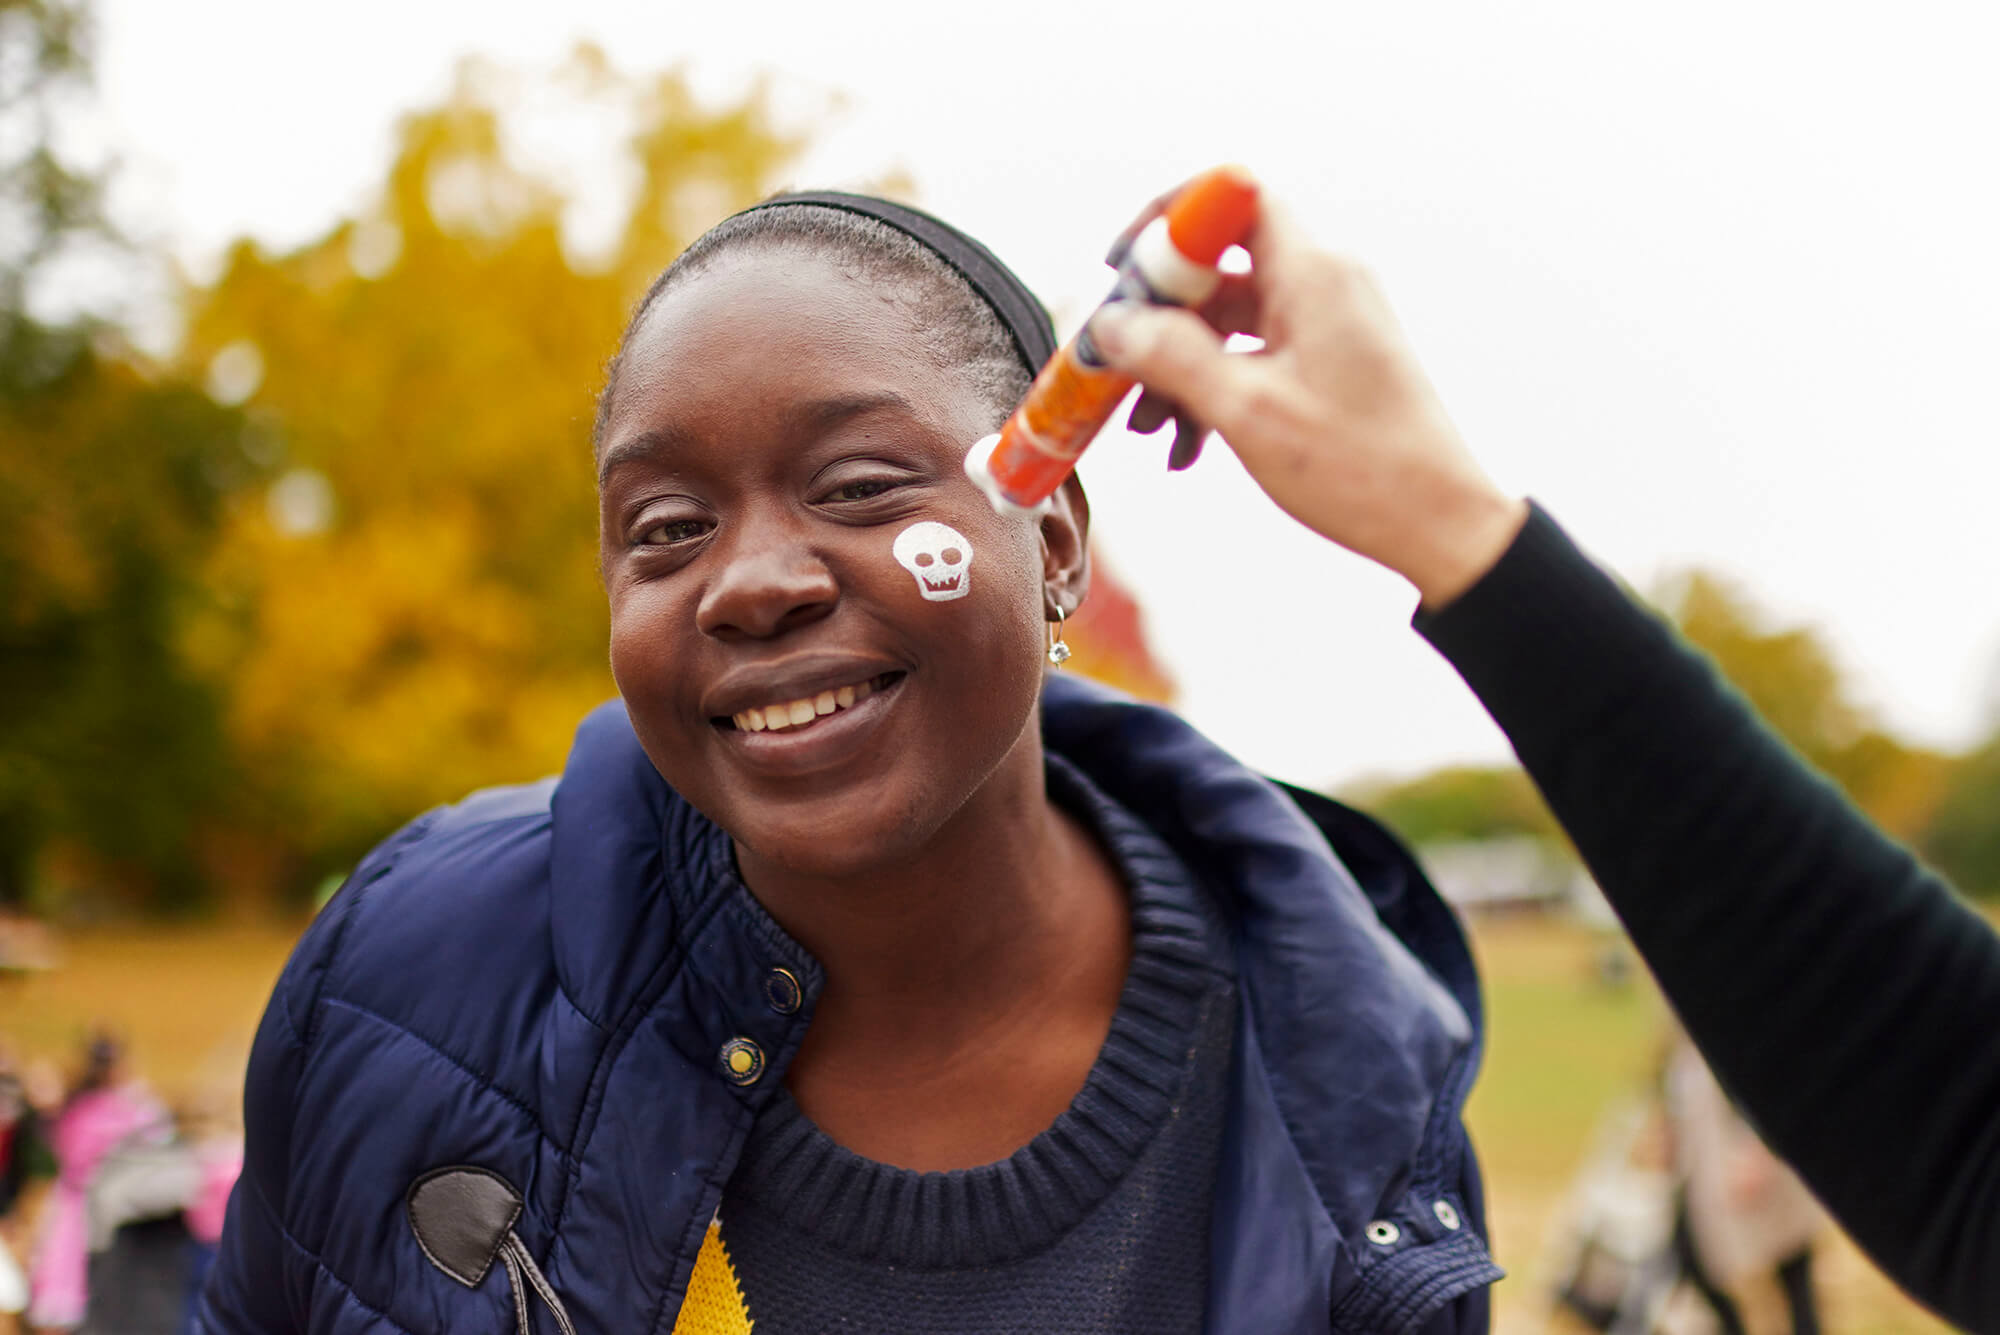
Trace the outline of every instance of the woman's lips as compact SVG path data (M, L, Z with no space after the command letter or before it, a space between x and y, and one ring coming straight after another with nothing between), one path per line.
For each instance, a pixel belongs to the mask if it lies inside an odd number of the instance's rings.
M727 718L714 721L718 734L742 764L775 776L797 776L847 763L863 737L874 729L894 706L906 679L906 673L894 672L856 685L854 702L844 707L838 704L838 688L833 711L819 715L816 700L810 702L815 712L809 722L755 731L735 727ZM786 702L787 719L792 702Z
M737 731L756 733L768 731L776 732L811 726L819 719L853 707L888 685L901 673L886 673L858 682L820 691L814 695L739 711L730 718Z

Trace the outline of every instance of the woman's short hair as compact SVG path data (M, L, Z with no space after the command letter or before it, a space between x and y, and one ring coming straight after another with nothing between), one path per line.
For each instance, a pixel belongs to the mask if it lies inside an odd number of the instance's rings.
M937 366L959 378L992 409L995 430L1025 394L1033 375L994 308L936 252L907 234L873 218L825 205L802 203L757 208L728 218L691 243L654 281L636 308L607 367L604 386L598 397L592 436L594 450L601 449L626 350L632 337L655 301L677 284L702 273L728 254L764 251L804 255L827 262L868 287L903 316Z

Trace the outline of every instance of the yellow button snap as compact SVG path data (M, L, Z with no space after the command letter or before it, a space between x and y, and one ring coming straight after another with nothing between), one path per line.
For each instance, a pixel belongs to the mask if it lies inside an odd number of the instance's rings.
M747 1038L737 1037L724 1042L719 1053L719 1065L723 1076L738 1086L747 1086L756 1082L764 1071L765 1059L761 1049L755 1042Z

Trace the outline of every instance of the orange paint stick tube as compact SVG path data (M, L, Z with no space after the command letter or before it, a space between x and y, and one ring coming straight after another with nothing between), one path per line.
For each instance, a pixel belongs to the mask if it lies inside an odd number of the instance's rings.
M1090 335L1096 313L1046 364L1000 432L976 442L964 461L967 473L1001 512L1032 512L1043 506L1072 472L1080 455L1103 427L1136 382L1107 366ZM1242 168L1227 166L1210 170L1188 183L1135 238L1119 263L1116 284L1098 310L1118 301L1137 301L1196 308L1208 299L1220 280L1219 260L1227 249L1246 240L1257 218L1258 189Z

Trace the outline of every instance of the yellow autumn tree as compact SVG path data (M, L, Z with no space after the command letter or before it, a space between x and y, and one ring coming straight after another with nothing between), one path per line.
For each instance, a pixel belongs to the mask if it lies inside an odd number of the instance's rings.
M602 592L597 587L589 424L603 363L644 283L702 228L769 192L798 145L771 125L761 93L719 111L702 108L678 75L631 80L585 49L556 77L567 95L593 99L628 118L639 185L618 241L596 265L580 265L564 247L562 191L509 154L501 74L469 63L443 105L408 117L376 207L288 255L236 246L217 281L192 293L184 368L224 401L244 403L275 481L229 515L210 572L214 607L186 632L193 657L228 687L227 732L249 778L237 828L219 834L223 876L302 883L342 863L415 811L486 784L531 778L558 768L579 716L610 694Z

